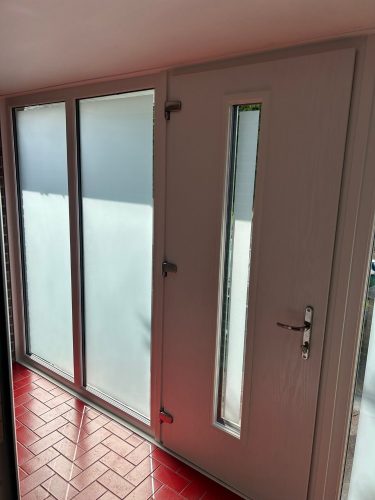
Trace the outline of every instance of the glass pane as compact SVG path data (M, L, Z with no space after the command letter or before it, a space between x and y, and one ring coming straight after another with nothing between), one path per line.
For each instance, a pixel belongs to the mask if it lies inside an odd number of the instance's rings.
M241 415L244 357L245 341L247 326L248 292L250 276L251 238L256 167L261 104L250 104L233 106L232 113L231 157L229 170L227 202L224 267L223 272L221 324L218 405L218 421L239 432L241 422Z
M348 443L344 478L341 498L353 500L371 499L375 498L375 477L374 473L375 455L375 326L375 318L373 314L375 291L375 251L373 251L369 272L369 279L364 311L362 338L358 362L357 376L353 403L351 423Z
M21 221L23 230L23 247L26 314L28 321L28 351L69 374L73 374L72 321L71 312L71 295L69 211L67 169L65 103L59 103L15 109Z
M148 419L150 415L150 357L153 225L153 122L154 90L81 100L79 104L83 233L86 372L87 386L101 392Z

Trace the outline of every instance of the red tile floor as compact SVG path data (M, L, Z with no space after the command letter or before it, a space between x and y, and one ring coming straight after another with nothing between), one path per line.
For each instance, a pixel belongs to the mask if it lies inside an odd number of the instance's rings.
M77 500L107 500L116 499L141 500L150 498L159 500L188 499L222 500L240 498L230 492L105 415L90 407L48 380L18 364L14 364L13 369L15 412L21 500L41 500L48 499L69 500L73 498Z

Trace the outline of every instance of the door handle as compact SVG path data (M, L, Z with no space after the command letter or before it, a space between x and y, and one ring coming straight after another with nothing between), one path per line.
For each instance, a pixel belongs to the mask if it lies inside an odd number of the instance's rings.
M306 360L309 358L310 348L310 344L312 328L313 320L313 306L306 306L305 311L304 325L298 326L291 325L279 322L275 323L280 327L294 332L299 332L303 333L303 336L301 348L301 354L303 359Z

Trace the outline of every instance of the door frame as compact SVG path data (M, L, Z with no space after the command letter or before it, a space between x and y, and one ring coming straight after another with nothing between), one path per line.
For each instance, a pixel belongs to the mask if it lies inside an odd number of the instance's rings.
M375 223L375 204L372 187L375 183L375 112L374 108L375 70L373 63L375 56L375 35L344 38L199 64L170 68L174 74L199 71L209 68L221 68L350 47L355 48L357 55L340 201L327 321L327 333L324 346L308 498L327 500L338 498L340 493L351 412L358 350L360 337L367 270ZM166 125L162 119L168 76L167 72L112 82L100 81L96 83L0 99L0 114L2 135L8 223L16 352L17 360L35 367L56 378L83 396L76 386L23 356L23 308L21 296L22 286L19 257L19 233L17 207L14 179L13 147L9 103L19 100L29 104L32 97L39 103L44 102L49 95L55 98L87 96L86 90L106 92L135 90L136 82L153 82L154 88L159 90L160 101L157 105L157 115L160 119L159 131L155 129L155 162L165 178L165 159ZM163 283L159 276L154 283L155 298L153 320L154 335L152 353L152 364L155 376L153 383L151 427L143 429L158 440L160 436L159 405L161 390L162 303ZM155 230L162 231L164 240L164 225L165 205L155 221ZM114 407L98 400L106 409L121 417L125 416ZM71 143L68 152L69 162L76 156ZM165 184L160 181L158 187L161 197L165 192ZM163 252L155 247L155 256L163 258Z
M0 340L0 409L2 416L2 420L0 423L0 464L1 472L0 495L6 498L11 498L16 499L20 498L19 493L19 488L17 458L17 447L14 420L13 385L12 382L12 363L9 332L9 323L7 311L7 307L8 303L7 298L6 273L4 243L4 234L3 225L0 228L0 326L2 333ZM0 156L1 154L1 144L0 146Z
M0 102L1 124L4 131L3 137L4 153L4 174L9 234L10 261L14 318L16 360L24 365L35 368L52 377L86 399L102 406L113 414L123 418L147 434L158 439L160 431L159 410L160 410L163 294L164 283L161 271L161 263L164 258L165 224L165 193L166 171L165 159L166 125L164 114L164 106L166 98L166 72L161 72L139 77L81 85L73 87L14 96L4 99ZM83 349L83 325L82 296L83 264L80 233L82 225L80 212L79 155L77 136L77 104L79 99L144 90L150 88L155 89L155 110L153 178L154 201L152 295L151 387L150 423L144 421L112 404L110 398L105 399L86 389L83 385L84 354ZM13 109L19 107L58 102L65 102L66 113L67 167L69 194L69 210L73 347L74 374L71 378L58 369L52 367L35 356L27 354L23 264L22 233L19 204Z
M328 500L340 498L351 418L357 366L361 338L364 306L368 279L368 265L372 249L375 225L375 202L374 197L375 175L375 70L373 63L375 56L375 35L363 39L358 39L357 52L357 62L353 90L340 202L327 322L327 333L325 337L318 404L309 492L308 498L312 500L317 499Z

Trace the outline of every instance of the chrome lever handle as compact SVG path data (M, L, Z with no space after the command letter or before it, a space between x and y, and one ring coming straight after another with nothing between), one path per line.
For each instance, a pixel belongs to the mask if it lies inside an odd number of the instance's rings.
M291 331L304 332L307 330L311 328L311 324L309 323L302 326L294 326L286 324L279 322L275 323L280 327Z
M310 343L312 327L313 319L313 306L306 306L305 311L304 326L295 326L286 324L279 322L275 323L280 327L292 331L299 332L303 333L303 342L301 348L302 358L306 360L309 356L310 350Z

